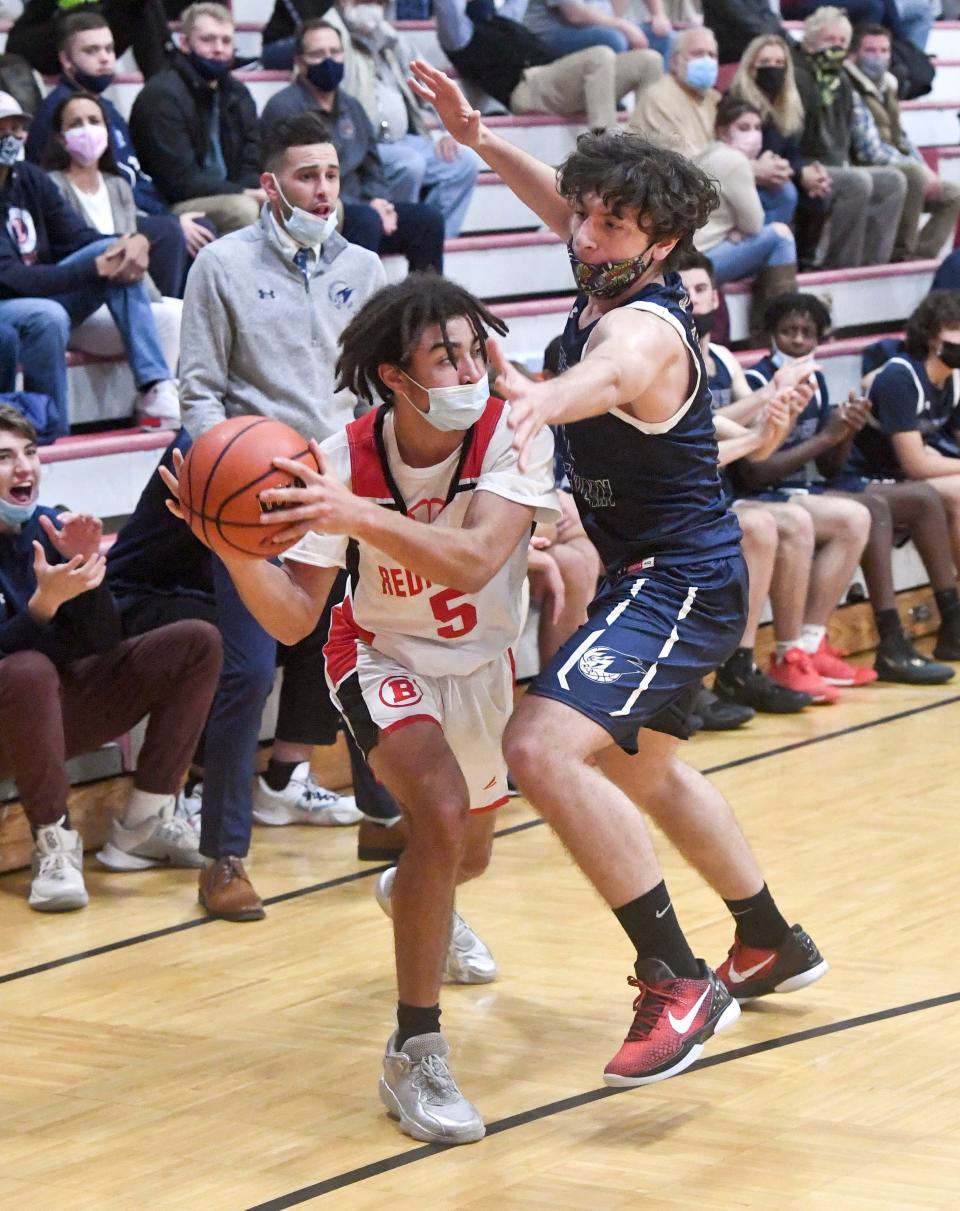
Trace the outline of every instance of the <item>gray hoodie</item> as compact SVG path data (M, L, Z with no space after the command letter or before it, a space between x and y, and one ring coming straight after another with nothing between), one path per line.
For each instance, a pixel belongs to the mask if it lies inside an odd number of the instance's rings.
M226 417L262 414L289 424L305 437L327 438L353 420L354 396L333 390L339 335L363 304L386 282L382 263L374 253L348 243L336 232L325 241L309 287L283 247L267 205L257 223L213 242L201 251L187 279L181 331L180 394L183 422L193 439Z

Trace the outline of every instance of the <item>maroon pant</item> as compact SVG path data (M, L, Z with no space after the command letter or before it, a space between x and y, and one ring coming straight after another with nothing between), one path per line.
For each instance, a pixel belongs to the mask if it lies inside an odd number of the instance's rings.
M149 713L149 721L134 780L137 789L159 794L175 794L189 764L217 685L221 666L221 641L215 626L192 620L174 623L118 644L107 654L79 659L59 671L45 655L30 649L0 659L0 777L14 777L27 818L34 827L50 824L65 813L69 788L65 759L90 751L125 733Z

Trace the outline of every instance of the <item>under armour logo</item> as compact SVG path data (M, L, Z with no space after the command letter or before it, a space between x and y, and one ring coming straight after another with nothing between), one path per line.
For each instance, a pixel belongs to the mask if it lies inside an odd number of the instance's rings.
M276 297L274 290L269 290L259 289L258 292L260 299L275 299Z

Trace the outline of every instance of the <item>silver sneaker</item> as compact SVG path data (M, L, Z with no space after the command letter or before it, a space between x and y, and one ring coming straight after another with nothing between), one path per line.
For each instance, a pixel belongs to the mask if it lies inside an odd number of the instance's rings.
M77 831L62 827L59 822L38 828L32 858L32 878L28 903L35 911L56 912L75 910L86 906L88 902L82 871L83 852L82 839Z
M454 910L450 938L444 965L444 982L459 984L479 984L493 982L497 976L497 964L489 949L461 916ZM375 885L375 895L378 903L387 916L392 917L391 897L396 871L394 866L380 874Z
M96 856L99 862L110 869L120 871L137 871L163 865L192 868L203 867L204 860L199 851L199 836L181 815L175 815L175 798L171 796L169 804L157 815L132 828L127 828L116 818L112 819L109 839Z
M395 1049L396 1033L387 1042L379 1088L380 1098L390 1117L398 1120L403 1131L417 1140L453 1145L474 1142L485 1136L485 1126L475 1107L461 1094L447 1062L450 1047L440 1033L432 1033L409 1038L400 1050Z
M176 797L176 802L174 812L175 817L184 820L198 837L201 829L201 819L203 788L203 781L195 783L192 792L188 795L183 789Z
M309 763L305 761L296 766L286 787L280 791L274 791L261 775L255 779L253 797L253 819L260 824L279 826L293 824L304 824L322 826L340 826L357 824L363 816L358 809L353 796L342 796L321 786L310 771Z

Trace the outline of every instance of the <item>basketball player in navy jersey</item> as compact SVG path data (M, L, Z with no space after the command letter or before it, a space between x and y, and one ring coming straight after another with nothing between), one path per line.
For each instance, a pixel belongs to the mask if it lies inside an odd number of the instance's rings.
M499 388L511 401L511 420L521 465L542 425L560 425L559 445L579 510L605 565L606 579L586 622L535 680L508 727L504 742L508 763L521 789L556 832L619 921L636 950L634 1019L621 1049L605 1068L604 1080L613 1086L661 1081L691 1065L710 1036L737 1020L739 999L798 989L821 977L828 967L808 934L782 917L727 803L709 781L677 757L677 740L686 736L686 715L702 676L722 663L735 648L745 619L747 580L736 519L723 506L706 376L685 290L670 265L717 204L716 187L694 163L629 133L595 131L582 137L558 172L493 134L445 74L418 60L413 66L417 93L435 106L450 135L473 149L568 245L579 292L563 336L563 372L548 383L530 383L499 358ZM639 804L726 902L737 923L734 944L717 974L694 956L680 927Z

